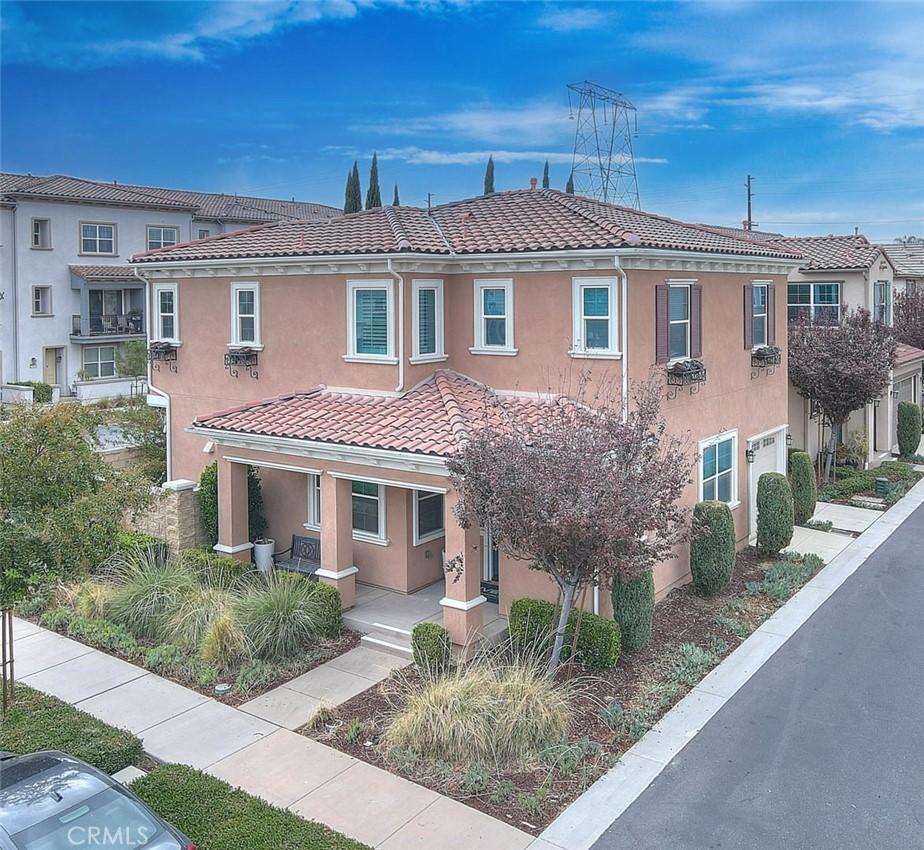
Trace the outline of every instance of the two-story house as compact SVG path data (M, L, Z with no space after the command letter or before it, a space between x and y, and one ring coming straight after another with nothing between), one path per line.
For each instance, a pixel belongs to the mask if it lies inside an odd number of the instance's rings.
M918 238L918 240L884 244L883 247L894 268L894 283L896 292L924 292L924 238Z
M481 631L488 596L499 599L501 611L517 596L556 598L549 578L497 555L487 529L459 528L452 511L456 496L448 484L445 460L483 415L486 394L512 410L545 403L561 377L589 370L596 381L608 376L624 387L653 373L664 385L664 412L670 429L688 435L697 466L684 500L719 499L731 504L741 546L754 531L756 482L760 472L786 469L787 387L785 358L786 276L800 261L791 250L719 234L713 230L547 189L531 189L484 196L433 208L385 207L324 221L282 222L135 256L131 263L151 293L152 387L167 398L171 478L196 479L205 465L217 460L221 509L218 551L248 558L246 467L258 467L272 535L281 550L295 532L320 538L321 579L339 587L346 607L353 604L357 584L408 593L444 580L443 557L463 556L463 577L446 579L441 602L444 622L458 644ZM661 594L689 577L688 551L683 547L654 573ZM694 357L705 367L679 376L671 366ZM610 615L609 595L599 591L587 605ZM766 362L753 353L775 343L783 349Z
M774 238L772 243L804 255L804 262L788 276L787 314L789 321L800 318L836 322L847 308L863 307L882 321L891 324L893 296L896 284L895 269L886 250L859 234L851 236L837 236ZM900 400L921 403L921 373L924 351L899 344L889 386L883 395L852 415L840 440L845 443L855 431L865 434L868 447L868 463L875 465L892 456L897 449L897 407ZM795 443L815 456L823 444L823 418L809 400L803 398L790 387L789 420Z
M316 204L98 182L60 175L44 176L0 173L0 382L44 381L58 388L63 396L77 392L84 398L126 393L128 382L119 378L116 358L126 341L147 339L145 283L134 275L126 260L134 253L199 239L272 221L339 216L340 210Z

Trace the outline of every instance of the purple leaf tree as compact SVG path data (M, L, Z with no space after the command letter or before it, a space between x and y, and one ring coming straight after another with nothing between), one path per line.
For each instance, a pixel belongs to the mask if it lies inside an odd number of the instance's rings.
M894 300L893 311L893 326L895 335L898 341L920 349L924 349L924 290L913 290L896 295Z
M673 555L673 546L686 535L688 511L677 503L690 478L693 461L687 438L667 433L660 409L661 382L654 379L635 387L627 410L610 386L591 396L583 378L575 395L550 394L541 406L495 405L449 464L451 484L458 490L457 519L465 528L474 523L490 529L496 546L503 553L549 575L558 586L563 604L548 670L551 677L558 666L568 618L581 590L596 583L607 589L616 575L625 581L635 579Z

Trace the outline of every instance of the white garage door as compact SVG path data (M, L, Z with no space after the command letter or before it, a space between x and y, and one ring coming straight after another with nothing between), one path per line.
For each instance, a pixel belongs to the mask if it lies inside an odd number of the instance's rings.
M758 481L761 474L780 471L779 466L780 449L783 438L782 433L780 433L748 441L751 448L754 452L754 461L750 466L750 487L749 500L750 534L753 539L756 535L756 527L757 517L756 502Z

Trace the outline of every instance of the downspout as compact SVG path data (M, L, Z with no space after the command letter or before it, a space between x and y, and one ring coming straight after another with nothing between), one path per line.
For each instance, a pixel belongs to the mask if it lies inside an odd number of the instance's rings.
M398 314L398 344L397 348L398 360L398 383L394 392L402 392L405 384L405 365L404 361L405 347L404 290L404 279L402 275L393 269L393 258L387 258L387 270L398 281L398 294L397 298Z
M148 360L147 369L147 382L149 391L164 399L166 446L166 481L172 481L172 435L171 402L169 394L153 385L153 376L152 361ZM137 267L132 267L133 275L145 285L145 296L147 312L147 335L149 343L151 336L151 324L153 320L153 311L152 294L150 282L139 273Z
M13 338L13 380L18 381L25 378L19 374L19 364L20 360L19 353L18 272L17 245L17 218L18 204L14 203L11 210L12 280L12 305L11 303Z

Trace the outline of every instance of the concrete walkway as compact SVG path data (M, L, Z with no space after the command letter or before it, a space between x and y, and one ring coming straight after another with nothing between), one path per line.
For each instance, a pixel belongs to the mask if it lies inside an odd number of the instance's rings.
M792 541L784 552L804 554L816 554L828 564L854 542L854 535L864 532L883 515L881 511L831 503L819 502L811 519L817 522L828 521L832 523L832 531L828 532L797 526L794 530Z
M19 681L52 694L105 721L130 730L143 740L146 752L159 761L189 764L308 819L316 820L366 844L385 850L408 850L439 846L443 850L471 850L474 846L499 850L522 850L532 842L532 837L492 817L284 728L296 724L316 700L360 692L386 676L389 669L406 662L361 647L269 693L285 691L306 697L304 704L280 692L275 702L254 700L238 710L68 638L16 618L14 628L16 675Z
M613 850L617 848L756 847L923 847L924 797L918 777L924 773L924 748L919 746L920 706L924 693L919 654L924 579L919 551L924 520L924 484L923 480L878 519L706 677L608 772L555 820L531 846L531 850Z

